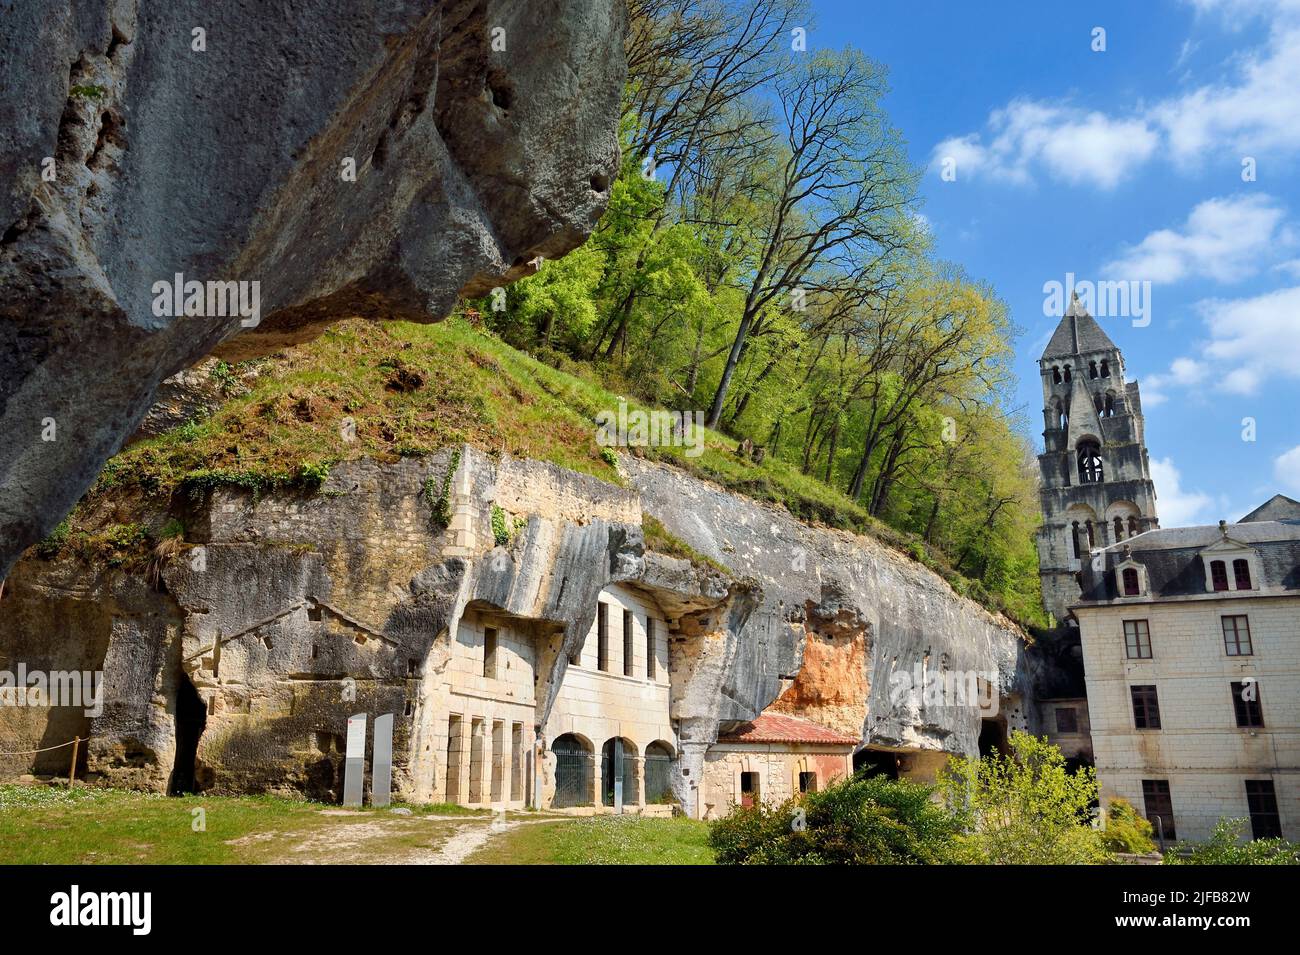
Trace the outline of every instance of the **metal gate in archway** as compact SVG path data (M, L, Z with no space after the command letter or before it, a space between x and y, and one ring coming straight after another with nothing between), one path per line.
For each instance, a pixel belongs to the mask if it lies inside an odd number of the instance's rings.
M613 807L619 804L616 798L615 783L621 778L621 805L635 805L638 799L636 779L636 766L637 760L631 747L623 745L622 740L618 738L612 738L606 742L602 748L601 770L602 790L602 801L604 805Z
M645 788L645 800L647 805L664 804L672 801L671 781L671 764L673 758L669 749L661 743L651 743L646 749L644 760Z
M556 739L551 748L556 759L555 768L556 789L553 804L556 809L591 804L590 785L594 760L593 755L577 737L567 734Z

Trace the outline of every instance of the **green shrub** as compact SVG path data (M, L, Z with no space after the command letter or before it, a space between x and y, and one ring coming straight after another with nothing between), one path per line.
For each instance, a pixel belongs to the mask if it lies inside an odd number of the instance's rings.
M1121 853L1142 854L1150 853L1155 849L1152 824L1140 815L1129 801L1117 797L1109 802L1102 838L1103 843L1108 850Z
M711 826L709 840L719 864L931 864L949 862L956 825L953 815L931 800L933 788L916 783L876 777L857 776L833 782L821 791L775 805L762 803L737 809Z
M1246 819L1224 819L1219 820L1211 836L1206 842L1198 844L1179 842L1164 855L1164 863L1168 865L1300 865L1300 845L1280 838L1257 839L1252 841L1243 841L1248 823Z
M67 541L70 530L70 520L66 518L55 527L53 531L36 545L36 553L40 558L48 560L56 558Z
M1010 734L1011 755L996 754L980 759L952 759L938 777L939 791L965 831L958 841L961 861L978 864L1087 864L1107 862L1108 856L1099 831L1092 829L1090 808L1097 796L1096 772L1089 767L1070 774L1060 750L1045 740L1017 730Z
M510 530L506 523L506 516L504 510L494 503L491 509L491 522L495 544L499 547L505 547L509 545L510 539Z

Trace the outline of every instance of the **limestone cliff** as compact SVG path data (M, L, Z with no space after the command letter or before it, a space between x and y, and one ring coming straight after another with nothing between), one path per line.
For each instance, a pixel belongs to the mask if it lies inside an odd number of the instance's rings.
M437 321L462 294L479 294L531 271L530 260L558 257L583 242L604 209L619 161L616 134L624 76L625 5L607 0L375 0L316 0L277 7L192 0L37 0L6 5L0 21L0 580L21 551L47 533L87 488L103 463L139 425L160 382L225 342L225 354L244 357L302 340L337 318L351 316ZM204 282L208 297L176 314L157 284ZM216 298L209 283L245 283L247 314Z
M0 603L0 666L23 661L29 669L103 669L106 686L102 715L0 708L0 737L10 749L35 749L80 734L91 738L84 768L91 779L163 791L191 758L201 787L216 792L278 791L337 797L343 728L350 712L396 713L396 789L411 799L430 799L440 790L435 724L446 719L449 642L467 608L485 608L516 622L538 648L533 693L539 737L571 659L592 625L601 588L617 582L652 596L669 621L670 712L678 740L673 786L685 804L721 722L750 719L769 704L847 732L870 746L940 753L975 753L983 716L976 707L895 692L895 675L913 670L982 673L1009 722L1016 722L1019 630L957 594L933 572L872 540L799 523L784 512L729 493L667 466L623 455L624 488L538 461L490 457L469 447L387 464L363 460L339 465L316 495L266 494L218 489L171 512L135 514L151 530L180 519L186 543L156 552L148 563L112 567L66 555L52 561L33 555L17 564ZM646 551L641 525L643 511L731 573ZM67 771L58 754L0 761L0 774Z

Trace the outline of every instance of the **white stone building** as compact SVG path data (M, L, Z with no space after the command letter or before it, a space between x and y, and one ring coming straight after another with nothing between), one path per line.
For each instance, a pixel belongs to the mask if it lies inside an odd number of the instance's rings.
M544 648L555 636L544 624L470 605L461 617L444 676L443 696L446 713L435 738L445 770L435 789L435 800L482 807L521 808L527 805L596 811L670 811L669 768L678 748L669 716L668 622L652 598L617 583L601 592L595 619L579 654L567 662L554 705L537 735L536 671Z
M1153 530L1097 551L1081 570L1082 598L1072 609L1081 633L1093 745L1103 801L1118 796L1129 800L1170 838L1203 840L1221 817L1249 818L1253 835L1300 839L1300 504L1279 496L1238 524Z

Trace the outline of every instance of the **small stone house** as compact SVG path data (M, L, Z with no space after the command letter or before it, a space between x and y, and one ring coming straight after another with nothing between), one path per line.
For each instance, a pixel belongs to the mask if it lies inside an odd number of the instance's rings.
M852 775L852 757L859 740L808 720L780 713L764 712L754 720L723 728L705 759L702 816L707 819L719 818L738 806L749 806L759 801L780 802L796 795L818 790L837 778Z

